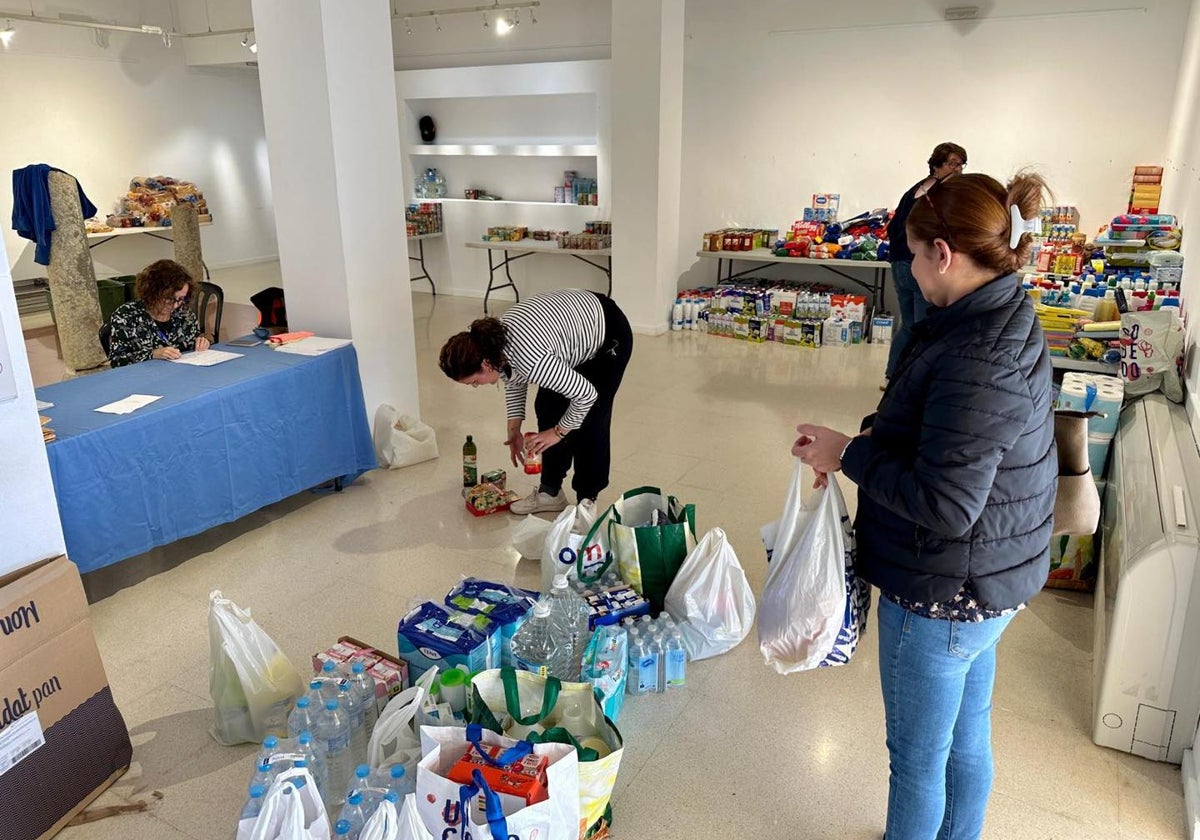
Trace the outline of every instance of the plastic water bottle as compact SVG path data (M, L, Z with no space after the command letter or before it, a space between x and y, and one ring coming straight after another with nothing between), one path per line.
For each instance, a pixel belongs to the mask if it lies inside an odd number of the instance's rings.
M261 785L269 787L274 780L275 775L272 766L269 762L260 759L256 762L254 775L252 776L251 785Z
M296 738L304 731L311 731L313 727L312 702L310 696L306 695L298 699L294 708L288 718L288 729L289 737Z
M647 693L642 689L640 671L642 657L641 640L639 630L631 627L628 632L628 659L627 693L631 695L639 695Z
M347 798L357 790L362 790L371 786L372 771L368 764L359 764L351 776L345 793Z
M410 793L415 793L415 779L413 774L409 774L403 764L397 763L388 768L388 778L385 785L389 792L396 794L397 800L402 799Z
M359 836L369 816L364 807L364 798L362 792L355 791L346 796L346 803L340 813L338 823L347 822L350 827L349 837L353 840Z
M263 800L267 791L267 786L260 783L250 784L249 791L249 796L242 810L240 820L256 819L262 810Z
M334 837L345 838L350 838L352 827L349 821L345 820L338 820L334 827Z
M680 630L674 628L667 639L666 650L666 665L665 674L666 688L671 689L680 688L686 685L687 653Z
M344 799L344 794L353 766L353 757L350 750L351 730L349 719L341 708L338 700L330 699L317 717L314 735L321 743L325 749L328 771L327 792L329 797L337 797L326 805L339 805Z
M514 664L519 669L527 670L542 676L554 676L564 680L569 679L573 655L567 631L554 622L552 607L548 599L540 599L535 605L530 617L513 636L511 645Z
M363 662L357 661L351 665L351 684L357 689L365 714L366 735L369 740L378 717L377 690L376 680L367 670Z
M361 696L355 686L347 681L342 684L342 689L339 695L339 702L350 723L351 729L351 752L355 759L366 755L367 741L365 722L365 711L362 705Z
M278 738L273 735L268 735L263 741L258 756L259 764L270 764L273 757L280 751Z
M666 692L666 645L661 630L656 630L651 639L650 650L657 660L657 673L655 681L654 692L660 694Z
M660 653L656 649L652 638L648 634L639 638L638 650L638 694L658 693Z
M322 700L338 699L343 688L344 678L338 671L337 664L332 661L325 661L317 679L321 684L321 689Z
M314 737L311 731L305 730L298 735L298 747L308 763L317 786L323 799L328 790L328 765L324 751L319 742Z
M583 598L571 589L566 574L559 574L554 577L551 591L548 597L555 618L569 635L571 648L572 674L569 679L574 682L579 682L583 656L590 637L588 631L590 616L590 610Z

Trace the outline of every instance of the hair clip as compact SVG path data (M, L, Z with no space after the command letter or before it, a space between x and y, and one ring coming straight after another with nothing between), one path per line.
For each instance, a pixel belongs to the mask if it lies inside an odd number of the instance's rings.
M1011 225L1010 248L1014 250L1018 247L1021 237L1026 233L1037 236L1041 234L1042 229L1040 215L1029 219L1023 219L1019 207L1014 203L1010 208Z

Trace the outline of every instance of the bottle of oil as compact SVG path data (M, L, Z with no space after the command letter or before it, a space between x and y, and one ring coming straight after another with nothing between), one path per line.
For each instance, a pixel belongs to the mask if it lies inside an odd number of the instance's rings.
M478 482L477 457L477 448L472 436L468 435L463 447L463 486L466 488L474 487Z

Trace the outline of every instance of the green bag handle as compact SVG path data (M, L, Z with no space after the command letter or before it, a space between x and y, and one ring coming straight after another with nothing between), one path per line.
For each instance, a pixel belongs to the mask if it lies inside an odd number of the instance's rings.
M574 746L578 754L580 762L593 762L599 760L599 753L595 749L582 747L576 738L566 729L562 727L553 727L541 733L531 731L524 740L534 744L547 743L553 743L568 744Z
M586 547L591 543L599 528L607 521L609 542L611 547L611 531L612 521L609 516L617 517L615 505L611 505L605 512L591 527L580 546L580 550L576 555L575 566L578 579L587 586L600 581L615 559L611 550L606 552L604 561L598 568L595 575L587 575L584 570L584 559L586 552Z
M550 715L554 708L561 690L561 681L555 676L546 677L546 684L544 689L543 702L540 712L524 717L520 716L521 706L515 668L509 666L501 667L501 677L504 688L507 712L519 724L523 726L531 726L540 722Z

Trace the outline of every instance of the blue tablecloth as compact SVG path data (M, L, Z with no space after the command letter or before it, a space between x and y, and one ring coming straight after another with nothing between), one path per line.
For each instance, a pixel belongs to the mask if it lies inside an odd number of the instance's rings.
M336 478L349 480L377 466L355 353L352 345L314 357L281 353L265 347L217 347L245 355L210 368L149 361L39 388L36 396L55 405L43 411L58 437L47 449L69 556L84 573L200 532ZM159 395L163 398L128 415L103 414L93 409L134 394Z

